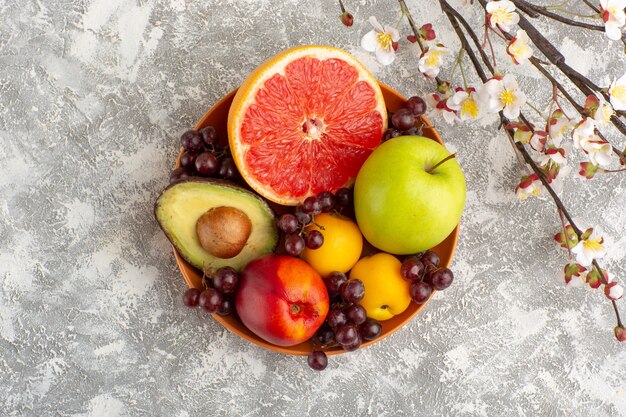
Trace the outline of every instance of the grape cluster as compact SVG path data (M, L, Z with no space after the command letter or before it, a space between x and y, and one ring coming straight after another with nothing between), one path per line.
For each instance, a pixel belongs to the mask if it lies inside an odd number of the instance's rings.
M395 112L391 118L392 127L387 130L383 136L383 141L385 141L399 136L408 135L415 135L419 134L419 128L415 126L417 120L419 120L419 116L425 113L426 109L426 104L424 100L417 96L412 96L407 101L404 107Z
M427 251L420 254L406 258L401 267L401 274L404 279L411 283L409 291L413 301L418 304L423 304L430 296L434 289L440 291L444 290L452 284L453 278L453 274L451 270L445 267L439 268L440 258L436 253L431 251Z
M197 131L190 130L183 133L180 140L182 145L185 150L180 159L181 166L173 170L170 174L170 184L181 179L196 175L207 177L216 177L226 179L233 179L237 177L238 171L233 159L228 154L228 150L220 147L218 136L214 127L208 126Z
M285 235L284 244L284 248L287 253L292 256L299 256L305 248L314 249L318 249L323 245L324 237L320 231L316 230L309 230L305 232L304 228L308 225L314 222L314 216L323 212L329 212L335 209L339 210L350 205L352 201L352 190L345 188L341 188L334 194L328 191L324 191L315 196L311 196L305 199L301 206L297 207L294 214L289 213L281 215L277 221L277 226Z
M366 311L358 302L362 300L365 294L365 290L363 282L357 279L348 279L346 275L340 272L333 272L323 279L331 299L336 300L330 308L323 325L319 328L314 337L316 343L323 346L339 345L347 351L353 351L359 348L364 341L374 340L380 336L383 326L377 321L367 317ZM308 361L309 366L315 370L323 370L327 364L326 354L321 350L315 350L309 354Z
M218 269L213 277L205 276L203 280L204 290L193 288L188 289L183 295L183 302L185 306L192 308L200 306L206 311L210 313L216 313L223 316L230 315L234 310L234 303L233 296L237 288L239 281L239 276L233 268L229 267L223 267Z

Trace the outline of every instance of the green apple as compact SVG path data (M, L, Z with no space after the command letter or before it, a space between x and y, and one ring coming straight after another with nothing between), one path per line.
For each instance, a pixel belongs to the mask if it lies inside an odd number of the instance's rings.
M389 140L378 147L368 158L357 175L354 190L354 200L356 220L365 238L374 246L380 250L394 254L411 254L432 248L444 240L459 222L464 206L466 194L466 187L464 175L458 163L442 145L430 139L419 136L404 136Z

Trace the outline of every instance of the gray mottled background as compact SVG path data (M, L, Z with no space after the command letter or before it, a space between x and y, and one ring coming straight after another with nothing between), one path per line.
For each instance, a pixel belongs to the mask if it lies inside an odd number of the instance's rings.
M421 315L399 332L375 346L333 359L325 373L312 373L302 357L283 356L246 343L201 312L185 309L179 300L185 288L167 242L152 217L152 207L178 151L178 135L191 126L223 95L237 86L259 62L285 48L306 43L332 44L355 53L380 79L407 95L425 92L433 86L416 73L416 50L402 40L396 64L382 68L358 46L360 37L370 29L366 19L373 13L383 22L395 24L399 16L396 1L345 1L356 18L352 29L341 26L335 1L48 0L0 0L0 416L220 416L329 415L528 416L626 416L626 347L614 341L611 306L599 291L565 288L559 273L567 259L550 238L560 227L553 204L547 198L518 201L512 191L521 173L510 146L491 121L450 127L437 120L444 139L457 151L468 180L468 197L454 269L457 281L447 292L438 294ZM563 199L582 226L601 225L610 251L603 262L620 279L625 277L626 180L619 174L587 182L573 176L566 181ZM577 35L567 28L541 21L537 24L558 44L570 63L602 85L623 73L626 62L620 48L599 33ZM432 21L446 44L458 46L436 3L413 0L408 3L420 22ZM514 69L533 102L543 108L548 88L532 69L521 67ZM473 22L480 22L476 5L463 11ZM614 131L609 136L620 148L626 144Z

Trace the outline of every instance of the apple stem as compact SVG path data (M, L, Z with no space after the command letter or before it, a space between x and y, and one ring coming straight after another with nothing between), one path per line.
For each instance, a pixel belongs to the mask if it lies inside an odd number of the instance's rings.
M440 161L432 167L426 171L429 173L430 173L436 169L438 167L447 161L453 158L456 158L458 154L456 152L452 154L447 156L447 157Z

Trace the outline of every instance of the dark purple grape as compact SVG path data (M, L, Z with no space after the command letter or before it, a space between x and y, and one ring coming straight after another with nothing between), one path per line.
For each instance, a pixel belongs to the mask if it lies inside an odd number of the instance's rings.
M302 204L302 211L305 213L313 215L318 214L321 212L321 206L316 196L311 196L306 198Z
M420 304L424 303L429 297L432 292L432 287L428 284L424 282L418 282L410 284L409 293L412 299L415 303Z
M373 340L379 337L382 331L382 325L377 321L373 319L368 318L360 327L360 333L364 340Z
M229 298L224 298L220 307L217 311L217 314L221 316L227 316L231 314L234 310L234 302Z
M217 138L217 133L214 127L212 126L207 126L203 128L199 130L199 132L204 143L204 144L208 146L213 145L217 142L218 136Z
M342 298L345 302L350 303L357 303L363 299L365 293L365 289L364 285L362 281L357 279L351 279L342 285L340 292Z
M357 337L355 341L351 343L346 345L342 345L343 349L349 352L357 350L361 345L363 340L362 337L358 331L357 332Z
M204 152L198 155L195 161L195 166L198 173L202 175L207 176L214 174L219 168L219 162L217 158L210 152Z
M196 159L199 154L200 153L189 151L185 151L181 156L180 162L181 166L190 170L195 170L195 163Z
M170 183L173 183L179 180L190 177L191 175L189 171L186 168L180 167L175 169L170 173Z
M355 325L359 325L365 322L367 318L367 314L365 309L361 305L357 304L353 304L346 308L345 312L347 320Z
M422 254L421 259L422 264L426 267L429 265L431 265L435 267L438 267L440 263L440 259L438 255L434 252L430 251L427 251Z
M213 288L210 288L205 290L200 294L199 301L200 306L206 311L210 313L215 313L222 306L223 298L222 294Z
M300 235L296 234L288 234L285 240L285 249L288 254L292 256L299 256L304 249L305 245L304 239Z
M235 163L233 159L229 157L222 159L218 174L221 178L228 179L233 179L237 177L238 171Z
M392 128L387 129L383 136L383 141L387 141L388 140L402 135L402 132L399 130L395 128L391 127Z
M340 206L346 207L350 205L352 202L352 190L347 188L340 188L335 194L336 199L336 203Z
M411 96L407 101L405 105L407 109L411 111L414 116L419 116L425 113L427 107L425 101L421 97L417 96Z
M189 130L181 135L181 144L186 150L193 151L201 151L203 148L203 143L202 138L199 133L194 130Z
M318 249L323 245L324 239L323 235L320 231L316 230L309 230L305 235L305 244L307 248L312 249Z
M310 215L306 213L302 212L300 207L299 206L296 210L295 215L300 225L305 226L311 223L312 219Z
M311 368L315 370L320 371L324 370L327 366L328 362L327 355L322 351L312 351L308 356L307 360L308 364Z
M419 128L415 127L414 127L400 133L403 136L411 136L420 135L420 133Z
M188 307L192 308L197 307L199 303L199 299L201 292L202 291L196 288L189 288L183 295L183 304Z
M392 123L395 128L401 131L403 130L407 130L413 127L415 123L415 117L409 109L403 108L395 112L392 118Z
M334 333L332 329L328 324L324 324L318 330L316 334L318 340L320 344L325 345L330 344L334 339Z
M335 197L331 192L327 191L323 191L317 195L317 198L320 204L321 210L323 212L329 212L334 208L335 202Z
M359 334L357 326L350 324L345 324L336 329L335 334L335 341L342 345L350 345L358 340Z
M336 272L332 272L323 279L330 297L336 296L340 295L341 287L348 279L346 275L343 273L335 271Z
M214 288L224 294L230 294L234 293L238 285L239 277L235 269L228 267L223 267L217 270L213 279Z
M416 258L409 258L402 263L401 268L401 274L404 279L409 282L414 282L421 281L424 275L424 266L420 260Z
M277 224L278 228L283 232L289 234L293 233L297 231L299 226L297 217L292 214L284 214L279 217Z
M329 325L332 329L335 329L348 323L347 318L345 314L341 308L337 307L332 307L327 314L326 320Z
M452 284L453 280L453 274L451 270L447 268L443 268L433 272L430 277L430 280L434 289L440 291L444 290Z

